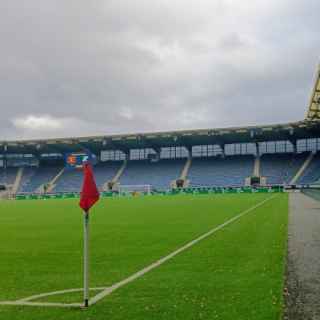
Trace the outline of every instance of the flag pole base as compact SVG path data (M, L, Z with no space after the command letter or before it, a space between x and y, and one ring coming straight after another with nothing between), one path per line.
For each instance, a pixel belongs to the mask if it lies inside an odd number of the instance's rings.
M89 300L87 299L84 300L84 305L83 306L84 308L88 308L89 306Z

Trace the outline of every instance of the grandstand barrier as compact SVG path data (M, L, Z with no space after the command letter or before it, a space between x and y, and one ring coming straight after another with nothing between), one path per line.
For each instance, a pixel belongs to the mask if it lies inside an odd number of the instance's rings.
M310 154L305 160L298 171L297 172L290 182L290 185L294 185L298 182L305 172L309 166L313 159L315 154L312 152L310 152Z
M47 183L47 192L51 192L56 186L57 182L63 174L65 170L65 168L62 168L53 178L52 180Z
M128 195L132 194L133 195L146 194L150 195L152 190L152 186L150 185L119 185L119 187L118 191L119 195Z
M261 164L260 159L260 155L257 155L255 158L254 163L253 176L259 177L260 175L260 168Z
M11 192L14 194L17 193L20 187L20 185L22 181L24 170L23 166L22 168L19 168L17 172L15 180L12 186Z
M117 197L121 196L126 197L131 197L139 195L145 196L162 195L177 195L190 194L194 195L211 194L229 194L252 193L275 193L284 192L283 186L272 186L270 187L260 187L256 188L250 187L229 188L217 187L214 188L210 187L204 187L196 188L192 187L188 188L183 188L164 191L152 191L150 192L146 191L127 193L123 193L108 191L101 192L101 198L112 197ZM40 194L33 193L31 194L17 194L13 199L20 200L35 200L58 199L75 199L80 197L80 193L74 192L64 193Z
M184 166L180 176L179 179L176 180L176 187L180 188L182 187L184 188L189 187L190 183L191 182L187 179L188 175L192 162L192 156L190 152L189 151L189 155L187 160Z
M123 162L122 166L119 169L116 174L111 181L112 181L113 184L117 184L118 183L120 178L124 172L126 168L128 163L127 159L126 158Z

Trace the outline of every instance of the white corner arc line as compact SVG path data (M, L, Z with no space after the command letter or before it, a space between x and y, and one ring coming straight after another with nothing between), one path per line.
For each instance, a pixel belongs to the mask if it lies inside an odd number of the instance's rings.
M61 303L41 302L27 302L16 300L18 301L2 301L1 300L0 305L22 306L27 306L46 307L57 307L68 308L81 307L84 305L81 303Z
M238 220L245 215L263 205L267 202L275 198L278 194L270 197L249 208L230 219L218 226L214 228L202 235L186 244L168 255L160 259L148 266L125 279L107 288L93 297L89 301L89 305L93 305L116 290L133 281L141 277L152 270L158 267L167 261L201 241L227 226L228 225Z
M59 295L69 293L79 292L83 291L83 288L77 288L73 289L70 289L62 290L46 293L39 294L28 297L21 299L15 301L17 302L29 302L33 300L39 299L50 296ZM107 289L107 287L97 287L95 288L90 288L90 290L95 291L101 291Z
M84 305L81 303L77 303L79 302L74 303L52 302L48 302L32 301L34 300L51 296L64 294L69 293L79 292L83 291L83 288L73 288L75 289L70 289L62 290L46 293L35 295L21 299L16 300L12 301L0 301L0 305L23 306L49 307L57 307L68 308L81 307ZM95 291L101 291L106 289L108 287L96 287L94 288L90 288L90 290Z
M236 221L245 215L261 206L278 196L278 194L270 197L249 208L216 227L215 227L204 234L193 240L171 253L125 279L109 287L105 287L89 288L94 291L103 290L89 300L89 305L93 305L116 290L129 283L141 277L152 270L158 267L167 261L201 241L227 226L228 225ZM0 301L0 305L25 306L48 307L76 308L83 307L83 303L66 303L44 302L31 301L33 300L49 296L82 291L82 288L78 288L74 289L69 289L40 294L12 301Z

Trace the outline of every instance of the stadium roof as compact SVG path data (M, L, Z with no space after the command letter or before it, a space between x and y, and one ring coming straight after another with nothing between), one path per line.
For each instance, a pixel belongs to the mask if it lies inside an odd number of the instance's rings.
M307 115L307 119L320 119L320 65L317 72L315 84L313 89L310 101Z
M220 145L227 144L286 140L293 141L300 139L314 138L320 136L320 120L307 120L291 123L259 126L239 127L193 130L128 134L68 138L33 140L0 141L0 154L27 154L64 153L81 151L88 149L92 152L97 154L103 150L121 150L125 152L131 149L148 148L155 148L177 146L185 146L189 148L195 145L211 145L216 144Z
M43 154L76 152L88 149L92 152L97 154L104 150L120 150L126 152L132 149L152 148L157 149L163 147L184 146L188 148L197 145L219 145L241 143L276 141L289 141L293 142L299 139L303 139L316 138L320 137L320 65L316 75L315 84L311 96L306 119L298 122L282 124L242 127L218 128L162 132L109 135L85 137L77 137L50 139L20 140L10 141L0 141L0 154L32 154L36 155Z

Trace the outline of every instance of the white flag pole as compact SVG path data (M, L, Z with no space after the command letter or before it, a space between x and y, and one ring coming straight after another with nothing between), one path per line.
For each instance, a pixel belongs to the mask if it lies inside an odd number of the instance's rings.
M84 212L84 250L83 261L84 281L84 293L83 291L84 297L84 306L86 309L89 305L89 212L87 211L88 212Z

